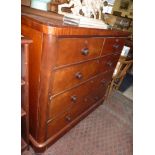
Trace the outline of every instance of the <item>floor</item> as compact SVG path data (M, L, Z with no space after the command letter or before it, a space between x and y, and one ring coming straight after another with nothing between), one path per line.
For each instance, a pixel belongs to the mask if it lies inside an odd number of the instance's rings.
M120 91L116 91L112 93L111 97L78 124L43 153L43 155L133 155L132 141L133 139L132 134L133 132L132 127L133 105L131 100L123 95ZM31 148L30 151L26 151L21 155L33 155L35 154Z
M133 100L133 76L130 72L130 74L127 74L122 83L119 89L122 93L122 94L132 100Z
M128 87L122 94L132 100L133 100L133 85L132 85Z

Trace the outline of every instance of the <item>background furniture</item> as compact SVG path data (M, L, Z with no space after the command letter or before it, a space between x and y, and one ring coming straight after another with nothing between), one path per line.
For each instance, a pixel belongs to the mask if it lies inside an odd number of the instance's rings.
M29 6L30 8L31 4L31 0L21 0L21 5Z
M131 59L128 60L127 57L120 57L117 66L118 64L117 71L117 72L114 76L113 74L112 80L109 86L109 90L107 96L108 94L108 98L109 97L113 89L118 90L120 86L128 71L132 65L133 64L133 60Z
M30 96L30 140L32 145L36 152L42 152L64 134L104 101L106 89L112 77L113 72L118 60L125 41L129 34L130 33L126 32L98 29L84 28L72 26L64 26L57 20L31 14L27 14L23 12L22 15L22 34L32 38L33 42L30 46Z
M110 14L104 14L104 19L105 23L109 25L114 29L125 30L131 32L132 32L132 19L130 18L123 17Z
M21 136L22 134L21 141L21 150L23 151L27 148L29 147L29 65L29 44L33 41L24 37L22 37L21 40L21 72L21 122L22 128L21 126L22 131Z

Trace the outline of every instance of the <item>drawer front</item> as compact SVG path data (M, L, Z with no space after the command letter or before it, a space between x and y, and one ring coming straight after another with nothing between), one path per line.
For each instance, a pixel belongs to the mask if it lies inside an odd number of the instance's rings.
M93 78L81 85L76 87L76 88L71 89L71 90L59 95L55 96L56 97L51 97L51 102L49 104L49 119L52 119L56 117L61 114L75 104L79 104L82 103L84 97L88 95L88 94L99 86L101 82L100 81L104 78L105 80L101 81L104 82L104 83L110 80L110 78L111 77L107 76L109 74L102 74L98 76Z
M105 55L109 53L121 52L123 48L125 41L125 39L121 38L106 38L103 46L102 53L101 55Z
M120 56L120 54L110 54L112 55L105 56L100 58L100 72L114 71L115 68Z
M81 114L95 103L101 99L104 98L105 93L108 85L111 79L113 72L108 72L108 73L101 76L97 78L96 82L94 81L95 84L94 89L92 89L89 93L89 94L84 97L83 98L79 103L72 105L71 110L71 118L74 119Z
M58 54L57 58L56 67L59 66L74 63L81 61L82 61L94 58L99 56L101 52L103 44L104 39L102 38L68 38L70 39L67 38L63 39L58 39Z
M104 97L105 91L105 88L106 87L102 88L102 92L100 88L100 94L96 93L99 91L98 89L92 90L92 92L83 98L79 104L72 105L71 110L71 118L74 119L77 117L89 108L95 103Z
M99 72L99 61L98 59L96 60L89 61L81 64L70 66L72 67L67 67L63 69L61 69L54 71L54 77L53 84L49 87L52 88L52 91L51 91L53 95L58 93L62 91L72 87L94 76L98 74Z
M92 80L90 80L83 84L64 93L56 96L52 98L51 97L51 102L49 104L49 119L52 119L59 115L65 111L74 104L79 104L77 103L81 102L82 98L88 94L90 91L92 87L93 89L94 83L94 79Z
M71 117L69 112L67 111L65 112L60 116L53 120L47 124L47 138L51 138L50 137L55 135L57 133L67 125L68 125L71 120Z

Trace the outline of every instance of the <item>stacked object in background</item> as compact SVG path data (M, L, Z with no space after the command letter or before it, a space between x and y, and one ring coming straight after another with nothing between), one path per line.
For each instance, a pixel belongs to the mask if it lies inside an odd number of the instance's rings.
M47 19L46 22L48 21L48 23L52 25L52 24L56 22L61 23L65 26L65 25L69 25L83 27L93 28L106 29L108 28L108 25L103 22L103 21L95 19L88 18L81 16L76 16L72 14L68 13L64 14L66 15L61 15L56 13L44 11L32 8L26 6L22 6L21 9L23 15L25 14L23 13L29 14L37 19L42 18L40 17L44 16L44 21L46 16Z
M108 25L106 24L101 20L90 18L89 18L82 16L77 16L72 14L66 13L64 15L64 24L72 24L70 25L74 24L80 27L96 28L103 29L107 29L108 27Z

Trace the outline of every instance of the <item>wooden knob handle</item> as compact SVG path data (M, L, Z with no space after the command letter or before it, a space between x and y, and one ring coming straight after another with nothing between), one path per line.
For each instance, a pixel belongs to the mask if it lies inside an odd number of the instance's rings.
M104 78L102 81L101 79L101 84L104 85L106 84L106 80Z
M118 44L114 44L113 47L114 48L116 49L120 47L119 46Z
M82 73L78 72L75 74L75 77L78 79L82 79L83 77Z
M66 121L71 121L71 117L69 116L67 116L65 117Z
M88 48L84 48L81 50L81 54L85 56L87 56L89 53L89 49Z
M110 67L112 67L113 63L111 62L107 62L107 65Z
M75 95L71 96L71 101L73 101L75 103L77 101L77 97L78 96Z
M52 96L50 96L49 98L50 102L52 100Z
M95 101L99 100L99 98L100 97L96 96L94 97Z

